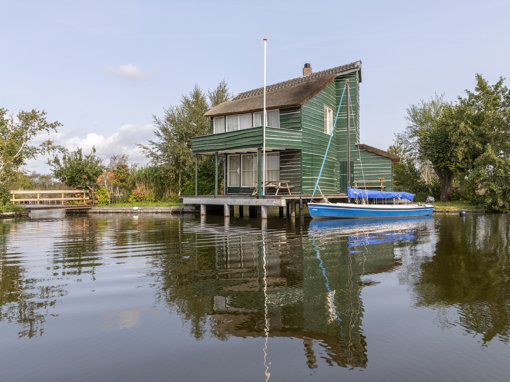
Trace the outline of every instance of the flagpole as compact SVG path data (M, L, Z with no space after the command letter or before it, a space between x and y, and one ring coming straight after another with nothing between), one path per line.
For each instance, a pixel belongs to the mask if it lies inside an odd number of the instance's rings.
M263 171L262 178L262 195L265 196L266 174L266 127L267 123L266 102L266 68L267 46L267 39L264 38L264 79L263 102L263 154L262 173Z

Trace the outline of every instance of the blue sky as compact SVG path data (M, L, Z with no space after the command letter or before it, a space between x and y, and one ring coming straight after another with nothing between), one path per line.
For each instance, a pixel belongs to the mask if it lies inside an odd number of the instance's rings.
M405 110L410 105L440 92L452 101L467 88L474 88L474 73L481 73L493 83L501 76L510 78L510 1L357 1L263 1L253 2L231 1L2 1L0 5L2 20L0 27L0 106L9 109L11 113L34 108L46 110L49 118L63 123L56 141L69 147L83 146L86 150L94 144L105 158L114 153L129 153L132 161L143 161L135 146L152 136L153 115L161 115L164 108L178 104L182 94L189 92L196 84L205 90L213 88L225 78L233 94L261 86L263 79L263 37L268 38L268 84L299 76L304 62L310 62L316 71L358 60L363 61L363 82L361 86L361 142L385 149L392 143L394 133L405 128ZM43 159L31 166L44 172Z

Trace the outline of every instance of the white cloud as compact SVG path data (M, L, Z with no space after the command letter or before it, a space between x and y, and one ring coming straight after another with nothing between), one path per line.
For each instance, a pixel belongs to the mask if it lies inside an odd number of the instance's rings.
M83 149L84 153L88 153L95 147L97 155L103 159L106 165L111 155L126 154L130 163L143 165L149 162L137 144L148 142L147 140L153 138L153 134L155 127L151 125L144 125L126 124L117 129L113 134L106 136L95 133L88 133L85 137L66 132L56 133L51 136L55 143L64 147L70 150ZM46 163L49 158L40 158L29 162L26 167L27 170L42 173L50 173L49 167ZM42 136L38 139L42 142L47 136Z
M130 64L115 66L106 66L102 68L105 72L113 74L121 78L130 80L135 81L140 81L148 79L156 75L159 71L159 69L156 69L151 72L147 73L143 72L141 67L136 65Z

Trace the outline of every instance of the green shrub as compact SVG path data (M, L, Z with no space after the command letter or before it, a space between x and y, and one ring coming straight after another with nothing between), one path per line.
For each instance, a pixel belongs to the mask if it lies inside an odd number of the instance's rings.
M110 196L106 187L98 187L95 193L96 203L100 205L105 205L110 203Z

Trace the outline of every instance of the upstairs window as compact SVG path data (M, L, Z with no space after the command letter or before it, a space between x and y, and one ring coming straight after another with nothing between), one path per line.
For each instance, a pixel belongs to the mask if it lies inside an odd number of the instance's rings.
M280 126L280 111L278 110L270 110L268 111L267 112L267 125L268 127L272 127L279 128Z
M214 125L214 132L215 134L220 133L224 133L225 131L225 117L214 117L213 121Z
M331 135L333 128L333 113L332 109L325 105L324 106L324 133Z
M214 134L252 128L253 127L263 127L263 112L256 112L254 113L249 113L216 117L213 118L213 122ZM267 111L267 127L280 128L280 109L276 110L271 110Z
M239 120L238 115L228 115L226 119L226 130L230 132L231 131L239 130Z

